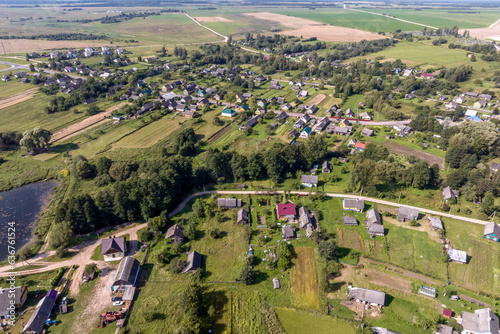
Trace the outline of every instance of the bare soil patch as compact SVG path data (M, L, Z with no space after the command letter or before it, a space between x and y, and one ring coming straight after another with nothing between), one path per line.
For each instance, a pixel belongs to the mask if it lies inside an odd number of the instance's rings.
M65 48L83 48L89 46L100 46L107 43L104 41L97 42L95 41L55 41L39 40L17 39L8 39L2 41L5 47L6 53L14 53L31 51L46 50Z
M82 121L69 126L56 132L53 134L49 143L53 143L58 141L64 138L65 139L71 138L81 132L81 130L87 129L94 126L96 126L99 124L95 124L104 120L113 113L112 112L118 109L127 103L124 102L122 103L107 109L106 111L93 116L89 117Z
M199 22L233 22L233 21L226 18L217 16L218 17L195 17L195 19Z
M318 95L314 97L314 98L310 100L308 104L312 104L317 105L321 103L325 98L326 97L325 94L318 94Z
M255 17L259 19L274 21L286 27L292 28L290 30L279 32L279 34L286 35L302 36L304 38L317 37L318 40L329 41L351 41L372 40L381 39L380 35L361 30L343 27L334 26L311 20L290 16L266 12L258 12L256 13L245 13L244 15Z
M402 291L409 294L412 293L411 281L389 274L371 270L367 270L366 274L371 283L378 285L384 286Z
M399 154L403 156L414 156L419 159L426 161L430 165L437 164L441 170L444 170L445 159L432 154L408 147L404 145L397 143L393 141L386 141L383 145L391 152Z
M17 93L6 98L0 100L0 109L3 109L14 105L19 103L30 99L34 97L38 91L38 87L34 87L36 88L29 89L25 91Z
M489 28L483 28L467 29L467 30L470 34L471 37L474 37L482 39L493 39L499 41L500 41L500 24L496 23L493 27ZM462 29L458 32L461 34L463 33L464 29Z

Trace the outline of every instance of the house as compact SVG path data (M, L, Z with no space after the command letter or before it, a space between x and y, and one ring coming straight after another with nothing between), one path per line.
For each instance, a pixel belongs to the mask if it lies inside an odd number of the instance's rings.
M456 202L459 195L459 191L457 190L452 189L450 188L452 187L448 186L444 188L442 194L443 192L443 197L445 202L448 202L448 200L453 200L451 201Z
M361 113L358 115L362 120L369 121L372 119L370 115L366 112L362 112L364 113Z
M479 94L477 97L477 98L489 101L490 100L492 99L492 96L488 94Z
M240 209L237 214L237 223L240 224L244 224L248 223L248 212L246 210L242 209Z
M399 209L398 216L398 220L405 222L408 221L413 220L417 220L419 215L419 212L417 208L415 208L404 206L400 206Z
M374 133L374 131L365 127L362 131L361 134L365 136L371 137Z
M313 114L317 112L319 108L315 105L314 104L312 105L306 105L305 108L306 112L310 114Z
M241 199L231 198L220 198L217 200L218 206L218 208L232 208L241 207L242 205L242 201Z
M446 95L442 95L439 97L439 101L444 101L448 99L448 96Z
M462 251L455 249L450 248L448 252L449 258L452 262L453 261L460 263L465 264L467 263L467 255L465 251Z
M282 228L282 237L287 240L288 240L292 239L296 237L295 234L295 229L290 226L292 225L284 225Z
M372 208L372 209L368 210L366 214L367 231L371 238L373 238L373 236L384 236L384 229L381 216L379 212Z
M414 92L410 92L409 94L406 94L404 98L407 99L411 100L412 99L416 98L416 96Z
M365 143L357 142L356 143L354 147L355 149L360 151L364 151L366 145Z
M474 313L463 311L461 315L462 319L462 325L463 329L461 333L464 334L495 334L499 333L499 320L495 313L488 308L476 310L475 309Z
M278 114L279 115L275 117L276 122L277 121L284 120L288 117L288 114L285 112L280 112L282 113Z
M40 334L44 331L44 327L46 324L47 319L51 316L53 309L55 305L58 293L56 290L51 289L43 298L37 305L35 309L30 318L26 324L23 329L23 333Z
M300 229L304 229L307 228L308 225L312 225L312 216L309 210L305 207L301 207L299 210L299 215Z
M22 78L26 77L26 73L23 71L18 71L15 75L14 73L14 77L17 78Z
M312 129L308 126L306 127L301 131L300 136L302 138L308 138L312 131Z
M17 309L21 308L24 304L27 298L28 294L28 286L21 286L19 287L14 287L6 289L0 288L0 319L5 319L9 318L11 309L14 312L14 307Z
M492 222L485 224L484 231L484 238L498 242L500 241L500 226L493 222Z
M256 115L246 122L244 125L240 126L240 128L239 129L243 131L254 126L258 123L258 120L263 116L259 115Z
M282 104L285 103L285 97L278 97L276 101L278 104Z
M262 98L258 98L257 101L257 105L260 107L265 107L267 104L267 100L266 100Z
M167 231L165 239L168 240L166 239L172 238L172 242L177 242L182 244L184 240L184 236L183 231L185 229L181 226L177 224L171 226Z
M485 108L487 105L488 104L486 100L481 100L479 101L478 101L474 103L474 107L479 108Z
M298 134L299 133L295 130L291 130L288 134L288 137L296 137Z
M278 203L276 206L276 211L278 219L282 219L293 220L296 218L296 208L294 203Z
M363 211L364 209L364 200L345 198L342 200L343 210L352 211L358 212L358 213Z
M343 135L348 135L350 131L349 132L350 127L347 127L333 126L333 132L334 134Z
M177 110L175 111L184 112L186 109L186 105L181 103L180 103L178 104L177 104L175 108Z
M303 128L306 123L306 122L301 119L300 119L295 123L294 123L293 127L296 128L301 129L299 128Z
M86 57L90 57L92 56L94 52L92 48L90 47L86 47L84 50L84 56Z
M101 255L103 255L105 261L111 261L120 260L124 257L127 250L126 246L126 242L124 237L110 238L102 239L101 244Z
M437 292L435 288L425 286L421 285L421 286L419 289L418 293L432 298L436 298Z
M322 172L325 173L329 173L331 172L333 168L331 164L327 161L323 161L325 162L322 165Z
M318 181L318 176L314 175L302 175L301 178L301 182L303 186L310 187L317 187Z
M358 225L357 221L355 217L347 216L343 216L343 221L344 225Z
M236 116L236 112L234 110L230 109L224 109L221 114L221 117L227 117L231 118Z
M187 259L187 264L182 271L182 274L188 273L188 272L192 273L196 272L196 270L200 268L202 263L202 256L198 253L195 251L193 251L188 254Z
M355 299L356 301L365 303L376 306L385 306L385 294L384 292L360 288L350 287L349 292L348 299Z
M279 289L280 287L280 283L278 278L273 278L273 288L275 289Z
M463 95L456 96L453 98L453 102L456 102L457 104L461 104L465 103L467 99L465 95L461 94Z
M430 223L431 227L432 230L436 229L439 230L443 230L443 227L441 219L437 217L432 217L428 216L427 219Z
M465 117L470 117L477 116L477 112L478 113L476 110L468 109L464 114Z
M302 97L306 98L308 95L308 91L304 90L299 90L297 94L297 97Z
M124 49L122 48L117 48L115 51L116 53L120 55L124 54Z
M3 75L1 80L5 82L11 81L11 80L10 76Z

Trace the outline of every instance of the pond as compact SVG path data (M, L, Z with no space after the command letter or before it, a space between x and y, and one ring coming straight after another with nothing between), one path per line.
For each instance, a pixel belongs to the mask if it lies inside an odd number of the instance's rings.
M54 179L50 181L40 182L27 185L4 192L0 192L0 261L6 260L8 255L8 237L10 223L15 222L15 248L17 252L23 246L31 241L34 236L33 233L39 217L50 201L58 184Z

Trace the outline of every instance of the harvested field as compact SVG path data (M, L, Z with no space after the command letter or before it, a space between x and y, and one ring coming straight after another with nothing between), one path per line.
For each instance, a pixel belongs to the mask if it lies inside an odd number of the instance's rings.
M325 94L319 94L316 96L307 103L311 105L313 105L311 104L317 105L321 103L325 98L326 97Z
M0 100L0 109L3 109L14 105L19 103L30 99L34 97L38 91L38 87L33 88L10 96L6 98Z
M279 22L283 26L291 28L292 30L282 31L278 34L287 35L301 36L305 38L317 37L318 40L329 41L345 41L354 42L364 40L372 40L381 39L380 35L361 30L324 24L316 21L290 16L266 12L259 12L255 13L245 13L244 15L252 16L261 19Z
M500 41L500 25L498 20L496 23L487 28L481 28L467 29L468 32L470 32L470 36L482 39L493 39L499 41ZM459 33L463 33L464 29L460 29Z
M210 145L213 144L220 139L223 135L227 134L232 131L236 129L231 126L232 125L227 125L227 126L223 128L220 130L210 138L209 139L206 143Z
M82 121L69 126L58 131L53 134L49 143L53 143L58 141L62 139L67 139L72 137L82 132L83 131L101 124L101 122L106 120L106 118L112 114L112 112L127 104L124 102L117 105L107 109L105 112L89 117Z
M445 167L445 159L429 153L425 152L412 148L406 146L392 141L385 141L383 144L390 152L399 154L403 156L413 156L417 158L425 161L431 166L436 163L442 171Z
M106 43L104 40L100 41L55 41L39 40L17 39L7 39L2 41L5 48L6 53L30 52L42 50L47 50L67 48L83 48L89 46L100 46Z
M396 289L409 294L412 293L411 281L394 275L389 274L371 270L367 270L366 274L368 279L369 279L370 283L377 285L384 286L390 288Z
M195 19L199 22L232 22L234 21L225 18L223 17L218 16L214 17L195 17Z
M308 308L319 309L319 297L318 280L316 268L314 252L312 248L306 247L301 248L295 248L295 250L297 257L292 260L293 264L290 275L292 299L294 305L300 308Z

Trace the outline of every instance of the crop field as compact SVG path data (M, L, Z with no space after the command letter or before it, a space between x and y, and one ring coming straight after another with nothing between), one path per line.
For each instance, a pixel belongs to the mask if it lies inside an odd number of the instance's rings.
M292 303L296 306L300 308L319 309L319 303L318 279L313 248L294 248L297 255L292 261L293 264L290 275L292 298Z
M239 293L234 292L230 294L230 302L231 310L229 318L229 333L242 334L252 333L259 334L268 332L264 317L260 310L260 301L259 294L255 292Z
M33 86L28 84L23 84L19 82L13 81L9 82L4 82L0 83L0 103L4 100L11 97L13 95L15 95L31 89L33 88Z
M0 99L0 110L30 99L34 97L38 91L38 87L34 87L24 91L18 92L20 93L13 94L7 97Z
M297 310L284 308L277 308L275 311L283 327L287 334L319 333L344 334L355 334L354 327L348 323L338 319L314 313L301 312Z

